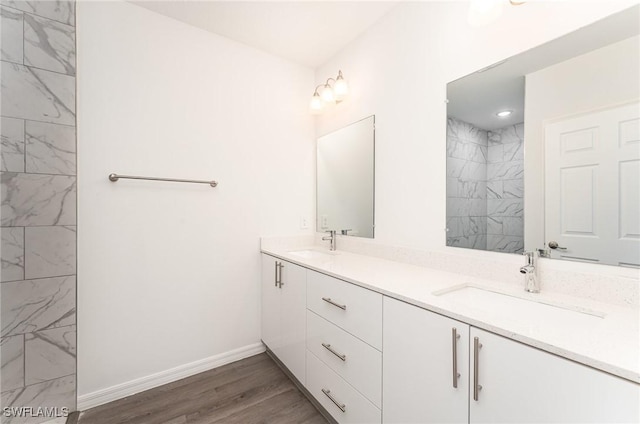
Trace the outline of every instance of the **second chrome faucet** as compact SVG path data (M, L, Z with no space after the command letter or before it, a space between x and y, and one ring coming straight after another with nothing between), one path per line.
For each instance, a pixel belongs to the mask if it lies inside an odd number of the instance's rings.
M323 241L330 241L330 251L335 251L336 249L336 230L328 230L330 231L325 231L330 234L329 236L325 237L322 238Z
M520 273L524 274L525 278L525 291L533 293L540 293L540 285L537 277L536 262L535 260L536 256L536 251L533 252L526 252L522 253L527 257L527 264L520 268Z

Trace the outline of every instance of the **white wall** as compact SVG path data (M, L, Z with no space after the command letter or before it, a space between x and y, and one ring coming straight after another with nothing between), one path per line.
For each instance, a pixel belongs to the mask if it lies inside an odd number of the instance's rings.
M313 120L308 113L308 101L314 84L313 71L124 2L78 2L78 229L78 391L81 396L260 341L259 308L259 236L273 234L298 234L300 215L314 216L314 190L315 148ZM106 175L113 173L219 180L218 188L195 185L129 181L109 182Z
M472 29L466 22L467 2L420 2L402 3L331 60L316 71L316 84L320 83L341 69L350 85L351 97L317 119L316 134L325 134L373 113L376 117L376 239L386 243L429 249L445 249L462 253L461 249L445 248L445 217L446 199L445 190L446 104L446 83L569 32L636 3L632 1L601 1L593 2L531 2L515 7L507 6L501 19L486 27ZM468 250L463 254L480 255L487 253Z
M640 44L640 37L636 36L593 51L528 75L526 79L525 119L527 123L525 135L526 163L525 170L526 174L525 211L526 220L525 231L526 249L531 250L544 245L544 129L546 121L614 106L637 99L640 95L640 65L638 51Z

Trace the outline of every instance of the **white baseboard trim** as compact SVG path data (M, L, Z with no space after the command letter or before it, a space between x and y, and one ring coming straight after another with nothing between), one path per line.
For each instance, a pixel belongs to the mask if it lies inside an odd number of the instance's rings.
M259 354L265 351L265 346L259 342L206 358L133 380L87 394L79 396L77 400L77 410L82 411L147 390L172 382L215 368L252 356Z

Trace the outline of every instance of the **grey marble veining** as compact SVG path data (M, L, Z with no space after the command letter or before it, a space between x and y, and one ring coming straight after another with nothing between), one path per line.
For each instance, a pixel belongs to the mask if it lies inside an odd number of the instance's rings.
M479 180L457 180L457 189L458 197L473 199L485 199L487 194L486 182Z
M505 217L523 217L523 199L487 199L487 215L490 217L500 216Z
M499 199L503 198L504 193L503 186L503 181L499 180L495 180L493 181L487 181L486 185L487 195L487 199Z
M24 338L22 334L10 337L0 339L0 357L1 361L0 368L0 385L3 392L20 388L24 386Z
M514 161L498 163L491 163L487 165L487 181L495 180L518 179L524 178L524 164L522 160L516 160Z
M9 227L0 227L1 250L1 268L0 279L2 282L20 280L24 279L24 228L20 227L13 228Z
M500 144L506 144L520 142L518 143L523 143L524 139L524 123L509 126L499 129L490 131L488 134L488 142L489 146Z
M486 163L487 159L487 147L469 141L465 141L455 138L451 138L447 140L447 153L448 157L468 160L480 163Z
M76 355L76 328L74 324L73 326L64 327L25 334L25 384L29 385L46 381L56 378L72 374L75 372Z
M503 194L504 192L503 198L524 198L524 179L516 179L514 180L503 180Z
M52 71L63 73L70 75L75 75L75 28L52 20L25 14L24 19L25 24L24 31L24 64Z
M33 173L76 175L76 132L74 127L31 121L26 121L26 172Z
M71 411L75 409L76 403L76 397L75 393L76 381L75 375L72 375L41 383L28 386L24 388L2 393L2 404L16 407L27 406L35 408L42 407L59 408L66 407ZM52 417L24 418L3 418L2 424L33 424L48 421Z
M12 172L24 172L25 168L25 133L24 129L25 125L24 120L2 117L0 120L0 135L1 139L0 150L1 165L0 170Z
M67 326L75 324L75 288L76 280L75 276L62 277L4 283L0 284L1 298L2 337Z
M2 61L1 66L1 88L2 92L1 107L3 116L70 125L75 125L75 77L38 69Z
M38 0L34 1L14 0L1 0L0 3L7 6L42 17L54 20L68 25L75 26L75 1L53 0Z
M477 128L470 124L453 118L448 118L447 123L447 138L457 138L455 139L476 143L484 146L488 146L488 136L487 131Z
M23 13L16 10L5 7L0 7L0 42L1 60L13 62L23 64Z
M504 235L503 225L503 221L504 217L494 216L488 216L487 219L487 231L486 231L488 235Z
M2 216L0 221L3 226L65 225L76 225L76 177L71 176L17 173L4 172L1 177L1 204Z
M25 278L29 279L68 275L75 274L76 268L76 229L72 226L46 226L42 227L25 227Z
M523 142L514 142L516 143L502 144L503 150L503 161L507 162L517 160L524 160L524 146Z
M494 251L509 253L522 253L524 249L524 241L522 237L507 236L493 235L487 235L487 250Z

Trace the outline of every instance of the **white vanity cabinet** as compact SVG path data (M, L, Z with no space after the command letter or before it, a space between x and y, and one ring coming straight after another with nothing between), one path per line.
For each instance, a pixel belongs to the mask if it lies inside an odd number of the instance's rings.
M261 322L262 326L262 341L294 375L301 383L305 384L306 364L305 342L306 336L306 284L307 272L305 268L273 257L262 253L262 274L261 278L262 296Z
M521 423L525 422L550 423L640 423L640 385L634 383L482 330L472 327L470 332L471 364L471 378L469 415L471 423ZM477 392L477 401L473 397L474 374L476 359L474 353L475 337L479 345L477 357L477 384L482 387Z
M390 298L384 297L383 423L527 423L605 423L640 422L640 385L605 373L520 343ZM457 388L453 386L453 373L461 375L457 380ZM461 338L455 338L452 328Z
M382 385L382 295L378 293L332 277L309 270L307 274L307 389L333 417L339 423L371 423L381 423Z
M383 347L384 356L383 365L383 423L466 423L468 419L469 359L469 326L465 324L385 296L383 303L383 334L384 338Z

